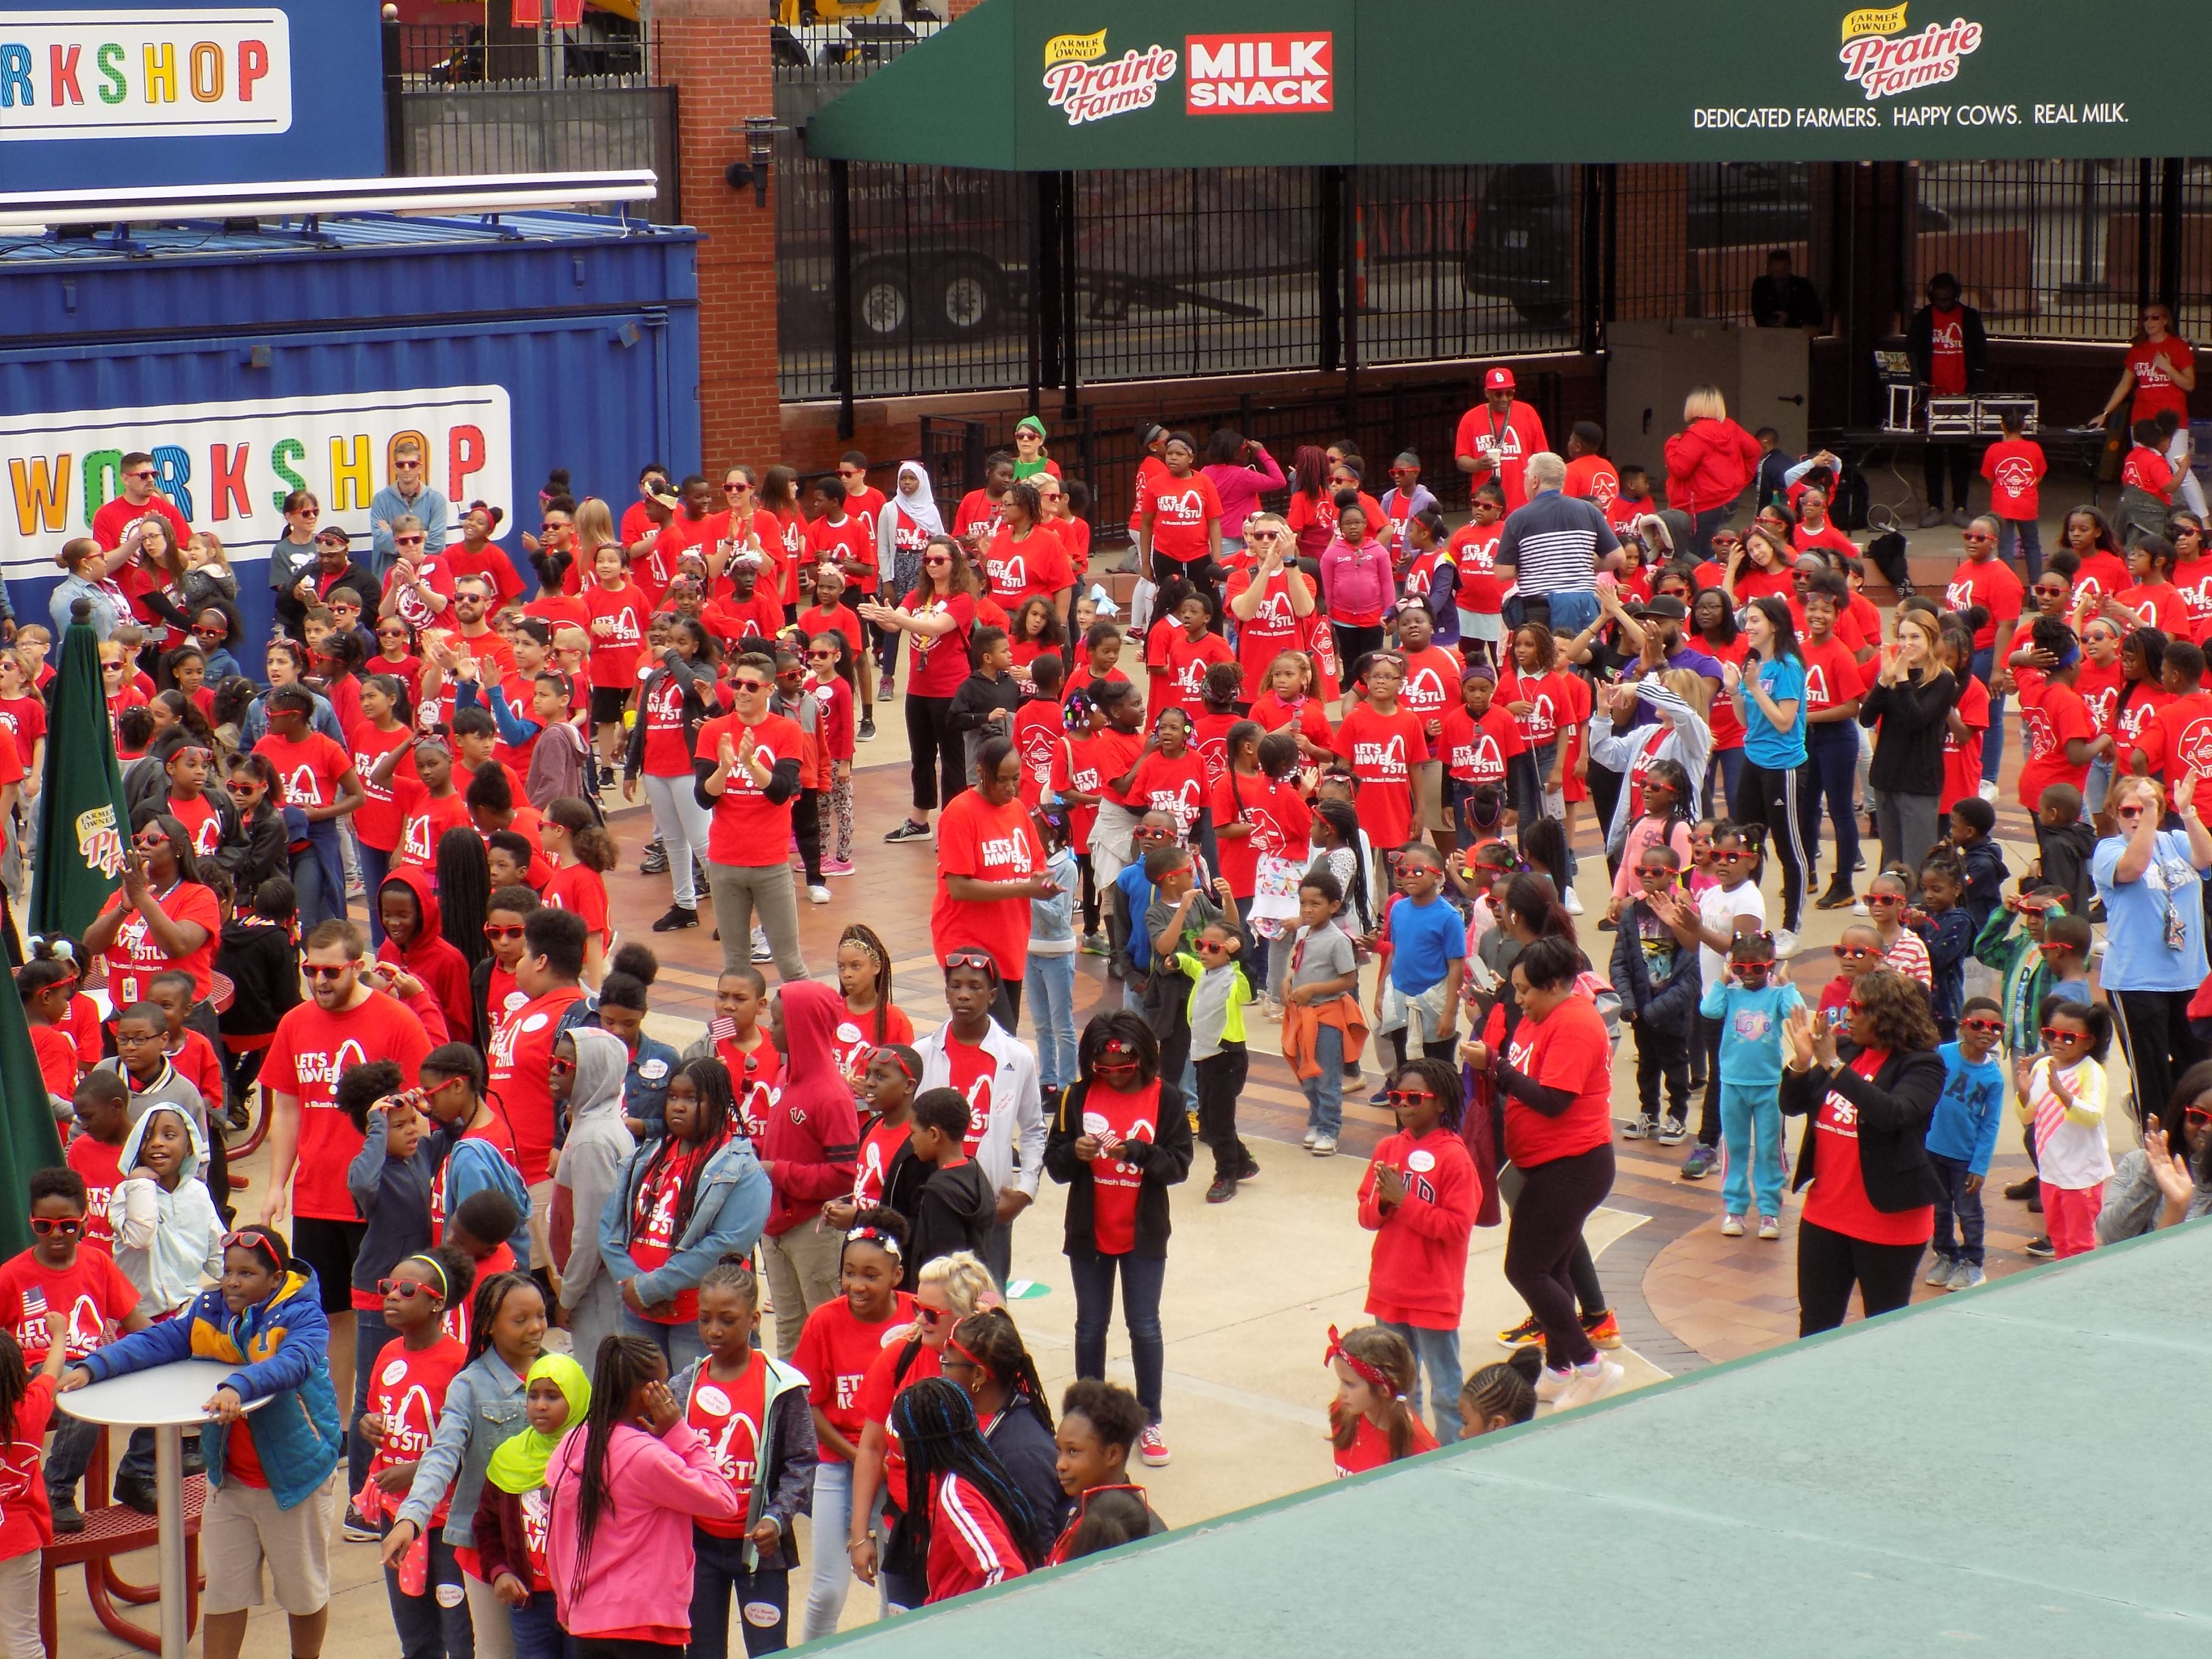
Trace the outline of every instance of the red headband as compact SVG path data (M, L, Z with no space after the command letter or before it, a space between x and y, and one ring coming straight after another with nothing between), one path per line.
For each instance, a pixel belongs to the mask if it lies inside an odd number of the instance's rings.
M1381 1389L1392 1399L1401 1397L1398 1385L1379 1367L1352 1354L1344 1346L1336 1327L1331 1326L1328 1331L1328 1347L1324 1356L1325 1366L1340 1358L1367 1385Z

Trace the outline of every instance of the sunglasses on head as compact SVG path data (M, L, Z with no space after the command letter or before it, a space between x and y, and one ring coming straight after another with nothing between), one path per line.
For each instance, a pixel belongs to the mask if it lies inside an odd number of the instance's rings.
M43 1237L58 1234L66 1237L81 1236L86 1224L82 1219L34 1217L30 1218L30 1225L34 1234Z
M2069 1030L2051 1026L2042 1026L2039 1033L2046 1045L2075 1044L2086 1043L2089 1039L2088 1033Z
M988 955L980 951L955 951L944 958L944 967L947 973L956 969L970 969L979 970L995 976L996 969L994 961Z

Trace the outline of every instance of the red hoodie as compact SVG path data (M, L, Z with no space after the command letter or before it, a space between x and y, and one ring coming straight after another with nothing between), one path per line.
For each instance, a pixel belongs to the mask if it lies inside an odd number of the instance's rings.
M1664 447L1668 475L1666 493L1669 507L1691 514L1730 505L1742 493L1760 460L1757 441L1731 419L1699 418L1666 441Z
M814 1218L827 1200L850 1194L857 1170L860 1129L854 1099L836 1064L836 1027L848 1017L842 995L831 986L804 981L785 982L780 988L786 1046L781 1090L771 1110L763 1146L756 1149L773 1186L773 1205L764 1231L775 1237Z
M1467 1260L1478 1191L1475 1168L1460 1133L1440 1127L1418 1139L1400 1132L1380 1143L1358 1188L1358 1217L1361 1226L1376 1233L1366 1310L1379 1320L1424 1328L1457 1330L1461 1320ZM1384 1164L1398 1170L1406 1180L1406 1198L1386 1212L1376 1194L1376 1170Z
M415 896L422 919L414 940L403 950L388 934L378 949L377 960L398 967L423 983L428 996L445 1012L452 1040L474 1042L469 964L458 948L442 936L441 908L432 889L430 873L416 866L396 866L379 891L379 904L384 888L402 884Z

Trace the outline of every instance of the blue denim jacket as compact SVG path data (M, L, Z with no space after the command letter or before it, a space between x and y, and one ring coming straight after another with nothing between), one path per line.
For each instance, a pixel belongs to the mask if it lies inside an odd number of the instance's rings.
M672 1299L682 1291L694 1288L726 1251L750 1252L758 1241L770 1209L771 1185L747 1140L734 1138L708 1161L690 1221L663 1265L651 1273L641 1273L629 1252L629 1224L641 1181L658 1143L647 1142L626 1159L617 1172L615 1188L600 1218L601 1257L609 1274L617 1285L635 1278L637 1299L647 1305Z
M412 1522L421 1533L439 1503L450 1490L453 1500L443 1533L445 1542L458 1547L474 1547L473 1524L489 1458L495 1448L525 1427L526 1383L495 1351L489 1348L455 1376L448 1389L431 1446L419 1462L413 1483L395 1518Z

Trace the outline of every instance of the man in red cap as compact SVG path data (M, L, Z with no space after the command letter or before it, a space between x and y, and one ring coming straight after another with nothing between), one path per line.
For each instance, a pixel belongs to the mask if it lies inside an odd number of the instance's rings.
M1524 468L1528 457L1548 449L1543 422L1533 406L1515 400L1516 380L1510 369L1501 366L1490 368L1484 376L1485 403L1464 415L1457 429L1455 447L1459 469L1473 476L1471 489L1496 477L1503 484L1508 513L1525 504Z

